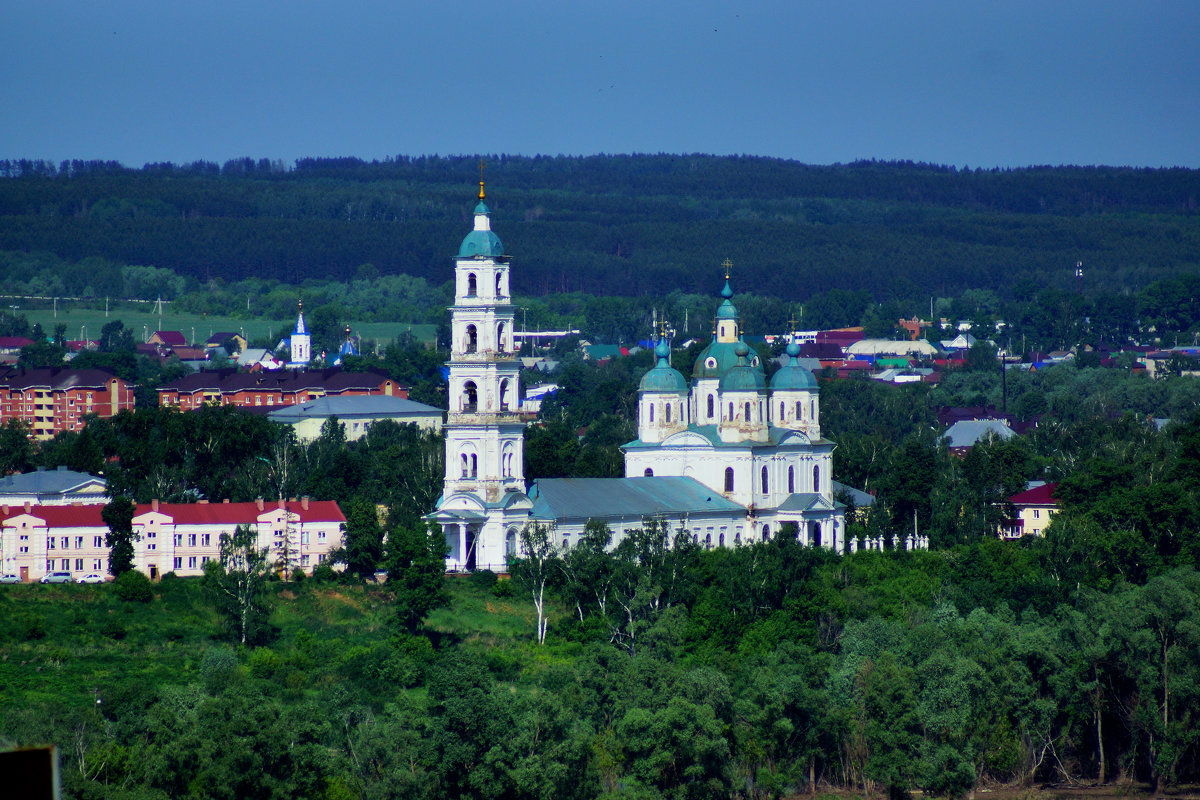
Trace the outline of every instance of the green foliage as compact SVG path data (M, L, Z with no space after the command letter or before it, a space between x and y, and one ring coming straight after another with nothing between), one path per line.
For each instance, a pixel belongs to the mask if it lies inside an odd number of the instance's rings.
M257 548L257 534L250 526L238 525L233 534L222 534L220 538L220 558L205 565L204 582L211 599L224 618L230 635L242 645L266 639L270 633L267 623L269 610L266 599L267 583L271 574L271 566L268 562L268 550Z
M395 598L396 622L409 636L415 634L430 613L448 602L445 574L446 543L440 527L431 524L426 526L393 528L388 534L387 555L389 585L395 585Z
M149 603L153 598L153 590L149 579L140 571L132 569L119 574L113 584L114 594L120 599L127 602L134 602Z
M132 521L136 510L134 503L128 498L123 496L115 496L102 510L102 519L109 529L105 536L105 544L109 549L109 573L117 577L133 570L134 544L140 537L133 529Z

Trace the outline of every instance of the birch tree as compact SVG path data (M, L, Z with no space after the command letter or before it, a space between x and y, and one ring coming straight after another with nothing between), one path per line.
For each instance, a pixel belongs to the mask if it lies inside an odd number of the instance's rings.
M232 536L224 533L220 536L219 560L210 562L205 567L205 583L234 636L242 645L252 640L265 624L269 611L265 601L266 585L269 578L270 567L268 550L257 548L257 534L248 525L239 525Z

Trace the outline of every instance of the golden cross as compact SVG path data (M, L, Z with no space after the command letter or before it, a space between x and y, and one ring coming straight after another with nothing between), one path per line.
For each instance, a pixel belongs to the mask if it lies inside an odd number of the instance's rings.
M482 201L485 199L484 182L483 176L484 170L484 162L481 157L479 164L480 178L479 184L480 188L479 193L479 200Z
M730 278L731 272L733 266L733 262L727 257L722 263L722 267L724 268L726 281Z

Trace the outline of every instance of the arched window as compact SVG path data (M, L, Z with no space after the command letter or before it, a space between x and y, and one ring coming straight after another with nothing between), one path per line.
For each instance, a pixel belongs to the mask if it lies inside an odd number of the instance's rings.
M787 483L787 490L789 494L795 493L795 471L794 466L788 466Z
M502 273L497 272L496 277L496 296L501 298L502 294Z
M770 532L768 525L764 524L762 528L762 540L765 541L769 540Z
M815 422L817 419L817 402L815 399L811 401L811 419Z
M725 545L725 533L723 532L719 534L719 546L724 547Z
M496 341L496 350L500 352L505 352L506 350L504 338L505 323L502 321L497 324Z
M509 410L508 398L509 392L509 381L508 378L501 380L499 388L500 411L504 412Z
M672 406L668 403L665 407L665 421L669 424L672 420Z
M460 457L461 465L461 478L468 478L470 474L469 467L469 459L467 453L462 453Z
M655 407L652 402L649 406L649 422L654 422L655 418Z
M653 477L654 473L652 468L646 468L644 471L644 477Z
M477 279L474 273L468 273L467 294L468 297L474 297L477 293Z
M724 492L732 492L734 489L734 472L732 467L726 467L724 475Z
M785 416L785 404L781 400L779 410L779 417L778 421L783 423Z
M705 549L711 549L712 545L712 534L706 534L704 543Z
M765 406L764 402L760 400L758 406L758 419L761 423L765 417Z
M478 475L478 459L476 454L472 453L470 456L470 477L475 479Z
M809 533L810 543L814 546L821 546L821 528L819 523L814 521L809 523Z
M477 410L478 396L476 385L473 381L469 381L464 385L462 399L462 411L468 413L472 413Z
M707 395L707 419L711 420L714 416L714 395Z
M764 465L761 469L761 492L765 494L768 492L768 471L767 466Z
M517 539L517 532L516 528L509 528L506 534L505 545L505 549L507 557L515 557L517 553L516 547Z
M731 401L728 408L728 420L731 424L734 419L734 406Z
M802 401L796 401L796 420L799 421L803 418L802 410Z
M476 327L474 324L469 324L466 328L466 345L465 349L467 353L473 353L477 352L478 346L478 335Z
M748 424L751 420L751 405L749 401L744 404L744 421Z
M813 466L813 491L819 494L820 490L820 470L819 466Z

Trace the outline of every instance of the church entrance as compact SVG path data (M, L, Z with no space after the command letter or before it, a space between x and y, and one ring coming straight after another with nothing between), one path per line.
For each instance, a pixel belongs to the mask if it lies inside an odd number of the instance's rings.
M476 568L476 531L467 527L466 536L466 548L465 570L472 573Z

